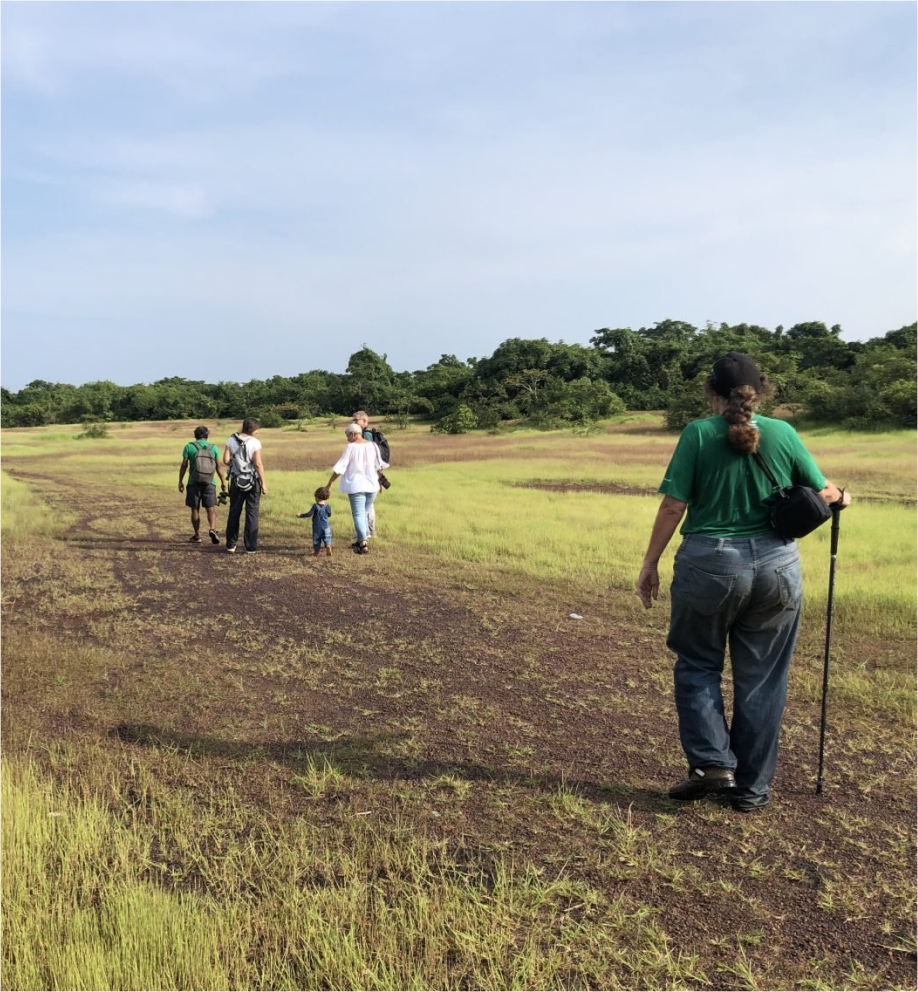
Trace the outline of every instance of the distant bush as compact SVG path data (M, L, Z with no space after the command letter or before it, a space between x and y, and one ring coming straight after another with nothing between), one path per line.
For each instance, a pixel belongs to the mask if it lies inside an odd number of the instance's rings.
M665 410L665 420L666 428L671 431L680 431L689 423L694 420L711 415L711 400L705 396L704 387L708 372L701 372L694 379L685 383L677 390L675 398Z
M454 434L463 434L478 428L478 420L472 410L465 403L460 403L450 415L443 418L431 427L431 432Z
M582 436L593 436L604 433L606 429L603 424L595 421L589 421L581 423L574 423L571 429L574 434Z
M89 421L82 424L83 432L77 435L77 438L86 438L95 439L104 438L109 436L109 424L99 421Z
M276 407L269 407L262 410L258 415L258 419L262 428L278 428L284 426L285 420L280 410Z

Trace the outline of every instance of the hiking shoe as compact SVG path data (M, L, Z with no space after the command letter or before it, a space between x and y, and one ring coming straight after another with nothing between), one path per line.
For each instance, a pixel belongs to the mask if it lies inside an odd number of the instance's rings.
M332 556L332 548L331 546L327 546L325 550L325 552L326 556Z
M227 545L226 550L229 553L235 553L236 551L236 545Z
M369 554L369 547L367 542L361 542L358 546L356 550L358 554L364 555Z
M751 798L729 795L728 798L730 804L734 811L742 813L753 813L762 811L769 805L769 798Z
M315 549L312 554L314 557L322 555L322 550L320 549Z
M220 542L219 536L215 530L212 529L208 531L211 542L215 545L218 545Z
M198 534L194 534L188 539L189 543L201 543L201 538Z
M257 549L250 549L246 548L245 551L246 554L249 555L257 553Z
M734 772L730 769L716 766L706 766L690 770L687 778L674 786L668 791L669 798L680 801L694 801L719 792L735 788Z

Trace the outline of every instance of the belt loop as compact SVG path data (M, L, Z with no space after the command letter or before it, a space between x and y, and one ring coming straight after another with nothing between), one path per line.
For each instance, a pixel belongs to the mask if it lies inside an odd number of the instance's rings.
M725 539L719 538L717 543L717 547L716 549L718 553L722 553L725 542Z

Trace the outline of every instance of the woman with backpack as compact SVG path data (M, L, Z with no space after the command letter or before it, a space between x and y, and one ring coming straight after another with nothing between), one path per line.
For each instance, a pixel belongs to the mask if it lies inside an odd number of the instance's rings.
M382 458L379 448L375 443L364 438L361 426L354 421L344 428L349 442L334 466L326 488L330 489L336 479L341 478L339 491L348 496L356 533L355 553L368 554L368 514L380 489L379 473L390 466Z
M261 426L257 419L250 417L244 420L241 430L228 439L223 454L223 463L229 467L230 487L229 491L230 503L226 529L226 548L229 553L235 553L239 534L239 526L243 508L245 508L244 539L245 552L251 554L257 552L260 496L268 493L261 455L261 442L255 437Z

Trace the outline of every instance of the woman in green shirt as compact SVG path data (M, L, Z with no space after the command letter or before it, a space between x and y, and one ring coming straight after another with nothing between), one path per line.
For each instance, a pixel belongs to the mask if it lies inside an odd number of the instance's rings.
M683 541L675 557L668 647L676 653L674 680L680 739L689 765L688 777L668 791L671 798L686 802L724 791L734 808L747 813L768 804L777 760L778 740L786 697L788 673L801 617L802 586L796 542L778 536L770 526L767 501L773 486L751 455L758 450L781 485L806 485L816 489L828 504L848 506L851 496L824 478L790 424L754 414L758 401L771 390L751 357L732 351L715 363L706 385L714 416L688 424L682 433L659 491L663 494L635 591L647 609L659 594L658 561L682 520ZM735 697L731 724L726 723L721 685L725 654L729 644Z

